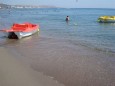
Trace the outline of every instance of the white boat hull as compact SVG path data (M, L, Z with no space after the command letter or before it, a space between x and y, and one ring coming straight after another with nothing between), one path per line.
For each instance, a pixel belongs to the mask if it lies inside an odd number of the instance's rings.
M18 37L16 38L20 39L24 37L30 36L35 33L39 31L39 29L36 29L30 32L12 32ZM8 37L9 37L9 36L11 32L4 32L5 36Z

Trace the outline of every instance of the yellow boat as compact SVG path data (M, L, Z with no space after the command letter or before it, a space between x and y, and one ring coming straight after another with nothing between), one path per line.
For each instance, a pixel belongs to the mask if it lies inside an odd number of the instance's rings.
M98 22L103 23L115 23L115 16L101 16L98 18Z

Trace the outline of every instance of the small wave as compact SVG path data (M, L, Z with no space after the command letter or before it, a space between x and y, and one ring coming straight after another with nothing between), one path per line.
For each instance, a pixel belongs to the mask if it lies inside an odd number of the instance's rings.
M94 45L85 41L80 40L76 41L75 40L73 41L74 40L70 40L68 41L74 45L78 45L92 49L98 51L108 53L115 54L115 49L105 48L102 46L101 47L97 45L97 46Z

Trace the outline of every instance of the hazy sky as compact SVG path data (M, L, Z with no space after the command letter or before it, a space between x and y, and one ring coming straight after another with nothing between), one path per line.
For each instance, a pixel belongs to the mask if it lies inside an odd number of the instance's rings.
M24 4L31 5L52 5L60 7L75 8L115 8L115 0L78 0L76 3L76 0L0 0L2 2L8 4L22 4L26 5Z

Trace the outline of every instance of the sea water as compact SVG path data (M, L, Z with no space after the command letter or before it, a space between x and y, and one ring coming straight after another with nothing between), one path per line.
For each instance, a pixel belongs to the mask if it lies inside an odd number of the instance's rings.
M107 15L111 15L109 16L115 15L115 9L102 9L96 8L98 9L92 8L41 8L37 9L1 9L0 12L0 29L7 28L8 28L14 23L18 23L29 22L37 24L41 25L40 26L40 35L48 37L60 39L67 40L71 41L71 43L76 44L78 44L92 48L104 51L105 52L115 52L115 23L101 23L97 22L97 20L100 16ZM68 16L70 17L70 21L66 22L65 20L66 16ZM5 40L3 38L3 34L1 33L0 32L1 40Z

